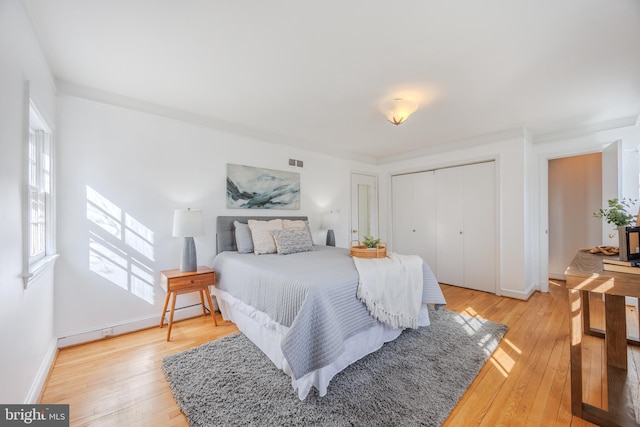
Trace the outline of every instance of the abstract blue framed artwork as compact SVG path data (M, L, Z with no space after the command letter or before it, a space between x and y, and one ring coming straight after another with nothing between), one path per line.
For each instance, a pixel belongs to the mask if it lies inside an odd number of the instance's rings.
M231 164L227 164L227 208L248 209L300 209L300 173L267 169Z

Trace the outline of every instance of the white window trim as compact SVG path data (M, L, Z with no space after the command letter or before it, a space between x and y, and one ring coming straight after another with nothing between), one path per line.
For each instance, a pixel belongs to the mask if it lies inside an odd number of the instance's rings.
M28 285L32 282L36 280L43 273L49 269L54 267L55 261L59 256L59 254L54 254L52 255L47 255L35 262L30 264L28 273L23 274L24 289L27 289Z
M47 120L42 116L39 109L30 94L30 85L27 80L25 84L24 133L24 142L23 207L23 271L22 275L24 290L43 273L53 267L58 256L56 252L55 189L56 185L55 176L55 148L53 131ZM29 169L27 165L29 153L29 140L30 126L32 122L36 122L39 126L49 134L49 154L51 158L50 171L50 191L47 202L47 208L46 240L45 255L33 261L30 254L30 222Z

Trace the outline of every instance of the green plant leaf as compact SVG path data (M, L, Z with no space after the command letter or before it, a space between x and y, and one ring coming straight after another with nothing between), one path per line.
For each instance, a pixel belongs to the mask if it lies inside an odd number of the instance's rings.
M633 207L633 206L638 200L625 198L621 200L614 198L607 201L608 207L603 209L602 207L596 212L592 213L594 217L603 219L608 223L617 226L628 226L636 223L637 215L628 214L627 210Z
M376 248L380 242L382 240L378 239L375 239L371 236L365 236L363 239L362 243L368 248Z

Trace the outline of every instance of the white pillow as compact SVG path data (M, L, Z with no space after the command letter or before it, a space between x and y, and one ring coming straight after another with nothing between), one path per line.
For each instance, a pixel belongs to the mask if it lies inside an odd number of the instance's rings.
M235 233L236 244L238 253L243 254L253 253L253 242L251 232L248 224L241 223L237 221L234 221Z
M282 219L275 219L268 221L248 220L248 224L251 231L254 249L254 254L263 254L276 253L277 251L276 245L271 231L276 230L283 230Z
M304 220L293 220L283 219L282 221L282 225L284 230L295 230L306 229L307 226Z

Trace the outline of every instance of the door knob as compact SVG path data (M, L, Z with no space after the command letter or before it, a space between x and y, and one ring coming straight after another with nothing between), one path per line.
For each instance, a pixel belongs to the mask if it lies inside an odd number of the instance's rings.
M355 234L359 231L356 229L352 229L352 233Z

